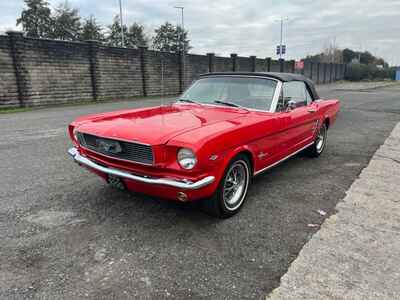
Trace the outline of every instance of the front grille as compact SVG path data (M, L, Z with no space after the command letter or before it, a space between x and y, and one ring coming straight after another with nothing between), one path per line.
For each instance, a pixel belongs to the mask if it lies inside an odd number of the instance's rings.
M137 143L104 138L84 133L78 133L78 139L80 144L86 148L95 152L112 157L126 160L143 164L152 165L154 162L154 158L152 148L151 146Z

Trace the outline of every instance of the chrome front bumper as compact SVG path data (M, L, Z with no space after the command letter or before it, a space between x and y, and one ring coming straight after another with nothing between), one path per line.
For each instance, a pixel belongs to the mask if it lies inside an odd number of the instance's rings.
M163 185L181 189L192 190L199 189L208 185L215 181L215 176L208 176L198 181L194 182L187 180L179 180L162 178L146 177L132 174L121 170L110 168L104 167L94 162L83 156L81 156L77 148L73 147L68 150L68 154L73 157L74 161L78 163L89 167L107 174L116 176L148 184Z

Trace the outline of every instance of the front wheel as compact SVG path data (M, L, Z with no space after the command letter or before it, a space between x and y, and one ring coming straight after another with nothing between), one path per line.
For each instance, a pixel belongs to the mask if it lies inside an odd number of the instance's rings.
M326 123L323 123L321 127L320 127L313 144L307 150L307 154L312 157L317 157L322 153L326 146L327 138L327 128Z
M232 159L225 171L222 179L214 196L210 199L203 200L205 211L219 218L227 218L232 216L238 212L242 206L246 197L250 181L251 172L251 168L249 160L245 155L240 154L233 159Z

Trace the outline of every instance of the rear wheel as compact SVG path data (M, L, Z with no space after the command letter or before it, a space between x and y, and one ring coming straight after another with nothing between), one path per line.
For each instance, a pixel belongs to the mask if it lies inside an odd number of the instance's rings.
M223 177L214 196L210 199L203 200L203 206L207 213L211 214L216 217L225 218L232 216L238 212L242 206L247 195L248 188L250 181L250 177L251 167L248 158L244 155L240 154L233 159L232 160L226 169Z
M327 128L326 123L323 123L318 132L314 141L313 145L310 146L307 150L307 154L312 157L317 157L322 153L326 146L327 138Z

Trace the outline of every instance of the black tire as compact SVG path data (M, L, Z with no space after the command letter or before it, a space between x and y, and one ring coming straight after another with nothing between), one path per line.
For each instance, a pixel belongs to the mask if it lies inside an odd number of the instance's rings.
M251 165L247 156L243 154L239 154L231 160L228 166L225 170L224 174L215 193L212 198L202 200L202 206L206 213L219 218L228 218L236 214L242 207L245 201L250 183L251 183L252 172ZM236 184L231 181L233 174L236 170L235 181L238 181L238 175L240 176L239 180L243 180L243 188L239 182ZM228 200L228 195L232 190L233 192L232 200L238 200L231 203ZM236 173L241 172L242 169L243 173ZM227 185L231 184L231 186Z
M324 150L326 146L327 140L327 133L328 129L326 125L326 123L323 123L319 129L317 134L316 135L314 142L309 148L307 148L306 152L309 157L315 157L313 158L320 156Z

